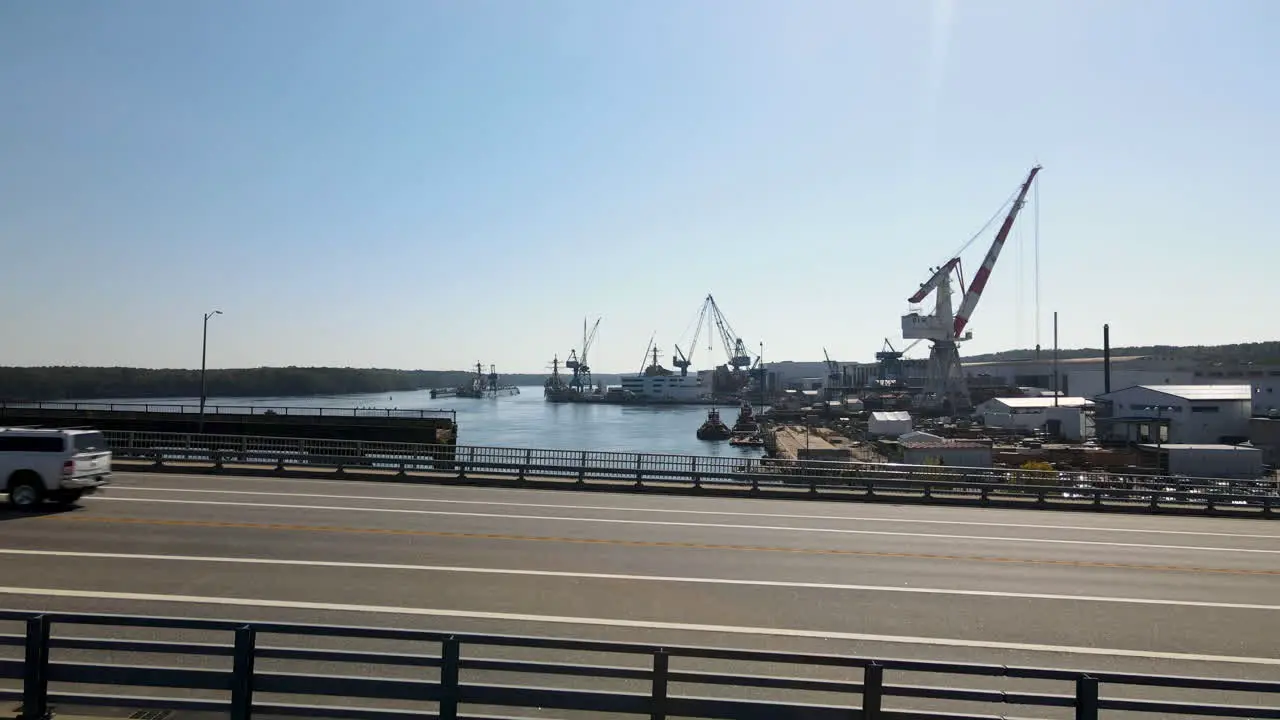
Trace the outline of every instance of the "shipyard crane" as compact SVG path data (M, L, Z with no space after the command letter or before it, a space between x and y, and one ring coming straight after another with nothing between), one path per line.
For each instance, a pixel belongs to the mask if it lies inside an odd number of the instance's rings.
M901 350L896 349L888 338L884 338L884 343L881 350L875 353L875 357L878 367L878 379L881 386L905 384L906 378L902 363L904 356L922 342L922 338L915 340Z
M712 321L707 324L709 347L711 343L713 325L726 354L727 363L716 368L712 379L713 392L737 393L745 388L749 383L750 373L756 369L760 361L758 355L753 356L743 339L736 333L711 294L708 294L704 301L700 322L708 316Z
M827 400L834 400L838 392L842 396L844 392L845 379L838 362L832 360L825 346L823 350L824 357L827 368L826 389Z
M588 360L588 353L595 340L601 319L598 318L588 332L588 320L584 317L582 350L580 354L572 349L565 363L565 368L571 370L573 374L569 384L571 388L581 393L588 393L594 390L594 384Z
M1017 194L979 269L966 290L959 257L954 257L932 271L932 276L907 300L911 306L918 306L932 293L936 297L933 314L923 316L918 309L902 316L902 337L908 340L929 340L931 345L921 406L926 409L952 414L967 412L972 406L958 351L958 343L970 339L973 334L965 330L975 309L1031 186L1041 168L1038 164L1032 168ZM957 277L962 295L959 311L952 311L952 274Z
M687 376L688 370L692 363L692 355L696 350L708 312L708 304L705 300L701 307L693 334L688 346L690 351L687 357L678 344L674 346L674 353L672 357L672 365L680 369L681 376Z
M704 328L707 332L708 350L712 349L714 338L718 336L726 354L727 363L716 370L713 388L729 383L735 392L747 383L745 370L754 369L759 363L759 356L749 352L744 341L736 334L711 294L707 294L701 306L694 331L688 345L689 351L687 355L678 343L673 347L672 365L680 370L682 376L687 375Z
M718 331L724 348L728 357L727 365L731 367L735 373L740 373L744 369L751 368L754 364L753 358L742 338L736 334L711 294L708 294L704 305L709 311Z
M680 370L681 376L687 376L689 367L692 365L691 360L683 353L678 344L673 346L674 350L672 357L672 365Z

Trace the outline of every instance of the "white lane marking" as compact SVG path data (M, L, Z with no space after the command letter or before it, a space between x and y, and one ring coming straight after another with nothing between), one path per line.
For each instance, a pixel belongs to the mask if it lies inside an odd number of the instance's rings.
M587 523L728 529L762 531L925 538L949 540L975 540L1008 543L1054 544L1209 552L1268 554L1280 554L1280 550L1150 544L1058 539L960 535L825 528L626 519L526 515L389 508L279 504L275 503L156 499L152 498L125 498L104 496L96 498L96 502L154 503L284 509L420 515Z
M999 598L1094 602L1229 609L1280 611L1280 605L1099 596L1051 594L892 586L740 579L642 575L538 570L404 564L209 556L187 556L151 554L107 553L43 550L0 549L0 555L36 556L239 564L430 572L442 572L583 579L768 587L800 589L885 592Z
M1280 658L1252 657L1024 643L891 635L785 628L722 625L590 617L582 617L496 612L261 599L17 587L0 587L0 594L19 596L215 605L261 608L273 608L491 620L698 632L936 646L1141 658L1184 661L1280 666Z
M1280 535L1272 535L1107 527L986 522L924 519L904 519L834 515L812 515L656 508L557 504L385 496L367 496L311 493L128 486L113 486L113 490L143 491L283 497L425 503L460 505L505 506L535 508L621 512L705 515L815 520L837 520L861 522L998 527L1034 529L1198 536L1280 540Z

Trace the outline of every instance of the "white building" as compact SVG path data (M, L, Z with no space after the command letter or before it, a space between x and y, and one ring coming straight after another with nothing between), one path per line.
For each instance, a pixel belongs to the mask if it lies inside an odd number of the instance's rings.
M1099 437L1110 441L1134 443L1211 444L1241 442L1249 438L1253 391L1251 385L1138 385L1098 396L1101 409L1097 418Z
M868 433L874 436L890 438L895 438L912 431L912 420L910 414L905 411L876 411L870 413L868 421Z
M650 403L670 403L695 402L704 395L704 387L699 376L694 375L684 376L677 374L670 375L632 375L622 376L621 385L623 389L634 394L638 401Z
M903 462L912 465L930 465L950 467L992 468L992 448L989 442L969 440L953 440L949 439L929 440L922 439L903 442L901 444Z
M1265 416L1271 409L1280 412L1280 366L1243 363L1204 362L1160 356L1114 356L1111 360L1111 389L1119 389L1139 385L1197 385L1250 384L1253 395L1252 412ZM1019 386L1051 389L1054 385L1054 366L1050 352L1046 350L1038 360L997 361L964 363L964 370L972 388L987 385ZM1092 398L1105 392L1105 369L1102 357L1061 359L1057 365L1057 385L1062 394Z
M1027 431L1043 430L1073 441L1080 441L1092 435L1093 425L1085 411L1093 406L1093 402L1083 397L1057 397L1039 397L994 398L978 405L975 411L986 427Z
M1039 359L964 363L964 371L972 386L998 385L1055 389L1055 365L1050 351L1045 351ZM1196 363L1157 356L1113 356L1111 360L1111 388L1123 388L1135 385L1152 384L1191 384L1205 381L1196 377ZM1105 366L1102 357L1062 358L1056 365L1056 389L1063 394L1091 398L1106 391Z

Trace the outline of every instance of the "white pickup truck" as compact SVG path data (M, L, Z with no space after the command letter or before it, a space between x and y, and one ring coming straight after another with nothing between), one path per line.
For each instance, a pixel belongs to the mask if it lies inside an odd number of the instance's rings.
M0 428L0 488L8 494L9 504L16 509L34 510L46 499L64 505L73 504L85 494L96 492L110 481L112 456L101 432L90 430L15 428Z

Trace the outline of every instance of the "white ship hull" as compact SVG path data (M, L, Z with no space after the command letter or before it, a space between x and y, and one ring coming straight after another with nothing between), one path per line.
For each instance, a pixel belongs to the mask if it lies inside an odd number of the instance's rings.
M622 376L621 387L633 395L633 402L646 403L695 403L703 399L705 395L704 388L698 376L671 375L644 375Z

